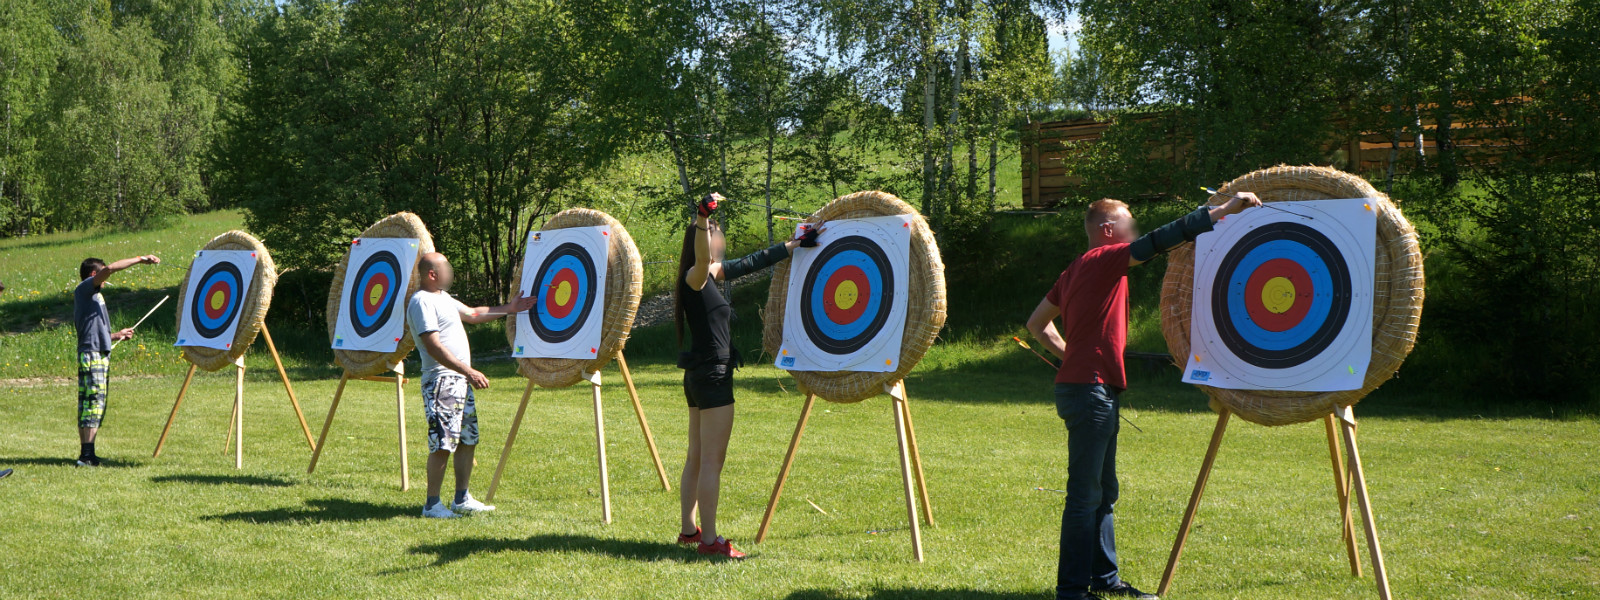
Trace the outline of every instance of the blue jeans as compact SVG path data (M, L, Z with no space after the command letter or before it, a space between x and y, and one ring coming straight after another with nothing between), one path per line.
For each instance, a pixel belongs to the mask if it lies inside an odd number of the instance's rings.
M1113 507L1118 497L1118 484L1115 471L1117 438L1120 427L1118 412L1119 406L1116 389L1100 384L1057 384L1055 390L1057 411L1068 429L1068 482L1061 529L1057 598L1077 598L1090 588L1099 589L1110 587L1119 583L1114 531Z

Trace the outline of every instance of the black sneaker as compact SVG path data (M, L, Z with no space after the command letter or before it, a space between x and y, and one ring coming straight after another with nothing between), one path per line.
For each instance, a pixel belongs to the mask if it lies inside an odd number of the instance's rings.
M1132 598L1140 600L1160 600L1157 595L1144 592L1137 589L1124 581L1119 581L1117 584L1109 588L1092 590L1092 593L1107 598Z

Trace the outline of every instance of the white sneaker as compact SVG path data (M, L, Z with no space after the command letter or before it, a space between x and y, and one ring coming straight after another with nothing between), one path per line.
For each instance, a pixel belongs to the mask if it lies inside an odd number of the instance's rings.
M490 512L495 510L494 506L485 504L473 497L468 493L464 502L457 503L453 503L451 507L453 510L462 513L467 513Z
M451 511L442 501L434 505L430 508L425 507L420 515L424 518L445 519L459 518L461 515Z

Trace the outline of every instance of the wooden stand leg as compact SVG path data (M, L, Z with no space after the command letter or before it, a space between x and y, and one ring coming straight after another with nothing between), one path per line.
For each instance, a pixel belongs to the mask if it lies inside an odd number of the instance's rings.
M1166 596L1168 592L1201 499L1226 429L1231 413L1224 408L1220 413L1190 499L1158 590L1157 596Z
M1332 467L1341 520L1341 537L1346 549L1352 575L1359 578L1362 574L1361 567L1349 506L1349 490L1341 452L1336 433L1335 417L1330 414L1324 417L1325 428Z
M899 405L905 421L912 465L914 469L915 480L920 499L924 517L930 527L935 525L931 507L931 503L928 493L913 421L911 415L903 381L896 384L899 388L901 399Z
M235 403L232 407L228 421L228 427L225 439L223 455L227 456L232 452L233 438L235 431L235 422L238 417L239 406Z
M513 447L531 395L534 389L534 383L529 380L514 418L506 441L485 498L484 502L492 502L509 456Z
M308 475L314 472L321 454L324 450L330 428L344 390L349 378L348 372L341 376L333 399L317 442L313 447L313 452L307 471Z
M1367 544L1370 551L1378 591L1381 600L1391 600L1391 593L1381 549L1377 534L1376 525L1356 440L1356 429L1350 407L1342 407L1336 410L1344 411L1347 418L1341 419L1343 427L1343 434L1348 453L1349 467L1355 483L1355 491L1364 521Z
M763 518L754 542L759 544L763 541L775 512L776 505L780 497L792 464L796 451L804 430L815 399L813 395L807 394L802 411L796 426Z
M191 364L189 368L185 379L176 398L173 408L158 440L158 443L154 451L152 458L158 458L162 450L170 429L174 422L176 416L197 368L195 364Z
M914 475L912 470L905 414L904 401L898 398L892 398L892 409L899 446L899 460L902 473L908 520L912 539L914 559L920 563L924 560L914 488Z
M273 340L267 328L264 323L261 328L261 332L291 403L308 445L314 449L315 445L308 426L294 391L287 376L280 357Z
M602 407L601 386L596 383L593 387L593 400L595 419L598 461L600 480L600 491L603 513L603 523L611 524L611 505L609 489L609 481Z
M236 391L234 407L235 418L233 427L236 432L234 439L235 469L242 469L242 427L243 407L242 403L245 369L242 355L236 363Z
M408 491L410 487L408 455L407 450L407 436L405 418L403 382L404 384L404 372L403 363L397 363L394 368L395 374L395 383L400 461L401 491Z
M670 491L671 487L650 428L645 415L629 368L622 353L619 351L616 358L623 378L637 417L646 440L648 448L663 489Z

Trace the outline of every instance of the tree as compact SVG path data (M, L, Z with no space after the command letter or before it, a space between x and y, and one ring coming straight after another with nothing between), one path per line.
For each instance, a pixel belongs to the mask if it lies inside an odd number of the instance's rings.
M42 179L35 115L45 109L43 99L48 89L59 51L59 41L51 25L45 8L39 0L16 0L0 5L0 64L0 236L20 236L46 229L41 201Z

